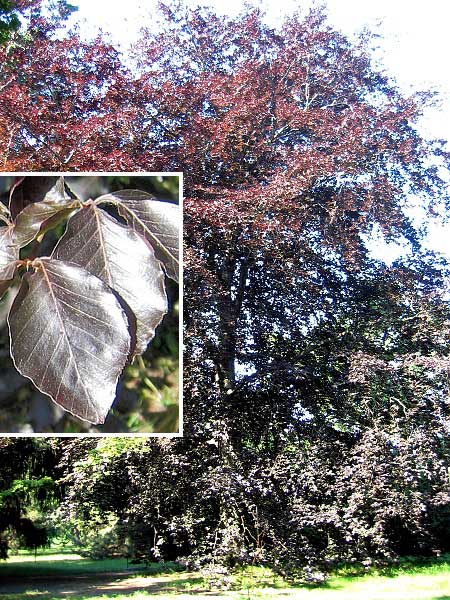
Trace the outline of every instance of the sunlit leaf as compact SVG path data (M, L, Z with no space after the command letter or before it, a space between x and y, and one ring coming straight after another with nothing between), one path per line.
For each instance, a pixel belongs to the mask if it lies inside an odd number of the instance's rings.
M135 231L148 240L153 247L157 258L163 263L167 275L178 282L179 278L179 235L181 224L181 212L179 206L171 203L154 200L152 196L145 192L137 190L123 190L101 196L96 202L110 202L117 205L119 213Z
M14 238L17 244L21 247L26 245L38 235L55 226L61 221L67 218L79 205L79 201L74 201L66 204L39 202L26 206L17 216L13 232Z
M66 185L63 177L47 176L36 176L30 175L22 178L13 186L10 193L9 208L12 217L14 220L22 210L31 204L38 202L45 202L51 204L65 204L71 201L75 197Z
M10 223L11 217L9 209L6 205L1 202L0 203L0 220L8 224Z
M16 268L16 262L19 258L19 248L13 239L12 231L12 227L2 227L0 230L0 281L6 281L12 279L14 276Z
M167 302L164 283L164 276L160 262L156 259L152 248L138 235L131 229L120 224L103 210L91 202L71 218L66 232L59 242L53 253L54 258L74 263L84 268L101 279L121 295L136 317L136 354L142 353L155 333L155 329L167 311Z
M12 231L11 227L2 227L0 230L0 298L2 297L11 284L14 278L17 266L17 262L19 258L19 247L14 242L12 238Z
M15 365L21 373L32 380L36 387L70 412L82 419L94 423L103 423L115 396L117 381L128 358L130 347L130 337L127 317L114 294L102 281L78 266L47 258L41 258L32 262L35 272L24 276L19 292L12 306L8 319L11 337L11 350Z

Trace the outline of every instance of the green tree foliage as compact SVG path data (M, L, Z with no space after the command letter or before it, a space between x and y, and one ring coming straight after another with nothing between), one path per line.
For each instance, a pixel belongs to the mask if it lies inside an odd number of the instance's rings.
M34 549L47 545L49 538L49 533L44 524L36 522L28 516L30 508L37 507L41 513L55 506L58 496L58 489L52 477L57 477L56 466L58 462L58 455L56 444L33 438L24 439L3 438L0 443L0 558L6 558L9 543L13 540L20 546L30 549Z
M14 10L14 4L9 0L0 0L0 43L2 44L6 42L10 36L12 32L16 31L20 26L20 21L17 15Z

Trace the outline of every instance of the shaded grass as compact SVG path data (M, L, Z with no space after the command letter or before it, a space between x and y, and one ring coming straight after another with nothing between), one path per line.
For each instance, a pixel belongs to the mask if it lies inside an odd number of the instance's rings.
M50 549L42 552L35 558L34 553L23 551L9 558L5 561L0 561L0 577L29 577L60 576L83 575L106 573L129 573L131 577L134 572L153 574L162 573L171 573L183 570L177 563L156 563L148 565L137 565L131 564L124 558L112 558L100 560L85 558L69 550L62 552Z

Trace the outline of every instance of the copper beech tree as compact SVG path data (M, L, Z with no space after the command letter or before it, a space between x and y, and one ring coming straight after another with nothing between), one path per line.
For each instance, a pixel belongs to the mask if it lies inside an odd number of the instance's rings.
M185 174L187 339L212 361L220 387L234 387L236 359L251 361L250 341L272 329L315 315L324 277L338 278L340 270L357 269L366 252L362 237L378 225L389 240L401 236L416 244L416 234L401 208L410 193L420 197L428 208L446 199L436 160L445 165L448 159L441 143L422 140L414 126L424 107L432 101L431 93L405 97L385 75L372 67L366 39L354 44L328 26L320 11L288 20L279 32L266 26L257 10L229 22L201 10L189 12L177 3L162 8L169 27L158 34L144 32L135 54L140 77L132 76L114 49L103 41L83 42L76 36L56 36L57 21L47 21L41 16L30 18L27 36L18 36L2 49L1 137L4 169L127 170L183 170ZM289 282L291 288L301 284L304 295L293 302L280 301ZM263 307L274 312L265 316Z
M132 480L112 507L100 487L82 488L87 476L74 474L70 501L89 507L94 497L101 498L103 512L110 510L149 532L148 539L161 539L168 556L185 552L231 562L269 559L277 565L384 556L407 547L411 536L418 540L417 550L445 544L437 526L449 508L446 467L450 457L446 442L448 379L442 378L448 359L448 306L444 293L448 265L420 252L420 237L403 210L411 196L419 200L429 215L448 202L448 189L439 169L448 169L449 156L442 141L423 139L416 128L423 110L435 100L429 92L406 95L372 62L369 34L353 42L329 26L321 9L289 18L278 30L267 26L259 10L249 10L235 18L222 18L205 9L187 9L180 1L162 4L160 28L144 30L135 48L133 74L113 48L100 38L91 43L55 34L57 22L30 21L30 37L17 36L1 51L0 144L5 169L122 170L179 170L184 172L184 288L185 350L184 391L185 438L166 445L149 444L148 461L136 456ZM379 229L387 240L401 239L415 256L389 268L371 261L363 238ZM376 481L369 477L372 462L381 474ZM409 480L405 494L396 482ZM117 477L128 477L117 462Z
M177 5L164 13L172 26L157 36L148 32L136 51L152 111L143 129L155 166L169 165L185 171L185 315L188 374L185 381L188 399L202 398L198 410L206 410L213 394L212 413L219 405L225 418L234 402L240 404L239 392L249 381L253 386L268 369L289 368L265 350L271 336L287 346L303 329L323 320L332 319L351 291L350 282L369 269L363 236L379 228L388 240L402 238L417 251L419 238L402 209L409 196L419 197L429 212L447 201L447 189L438 172L438 165L448 166L448 157L442 142L423 140L415 127L424 107L434 99L430 93L404 97L392 81L373 67L364 37L356 45L328 26L321 11L288 20L280 31L267 27L256 10L224 24L221 18L199 10L190 12ZM298 385L306 377L301 365L290 364L297 373Z
M21 177L11 189L8 207L1 205L3 225L0 229L0 280L3 292L13 283L17 270L24 271L20 287L8 316L12 357L18 370L58 404L71 413L91 423L103 423L115 397L117 381L126 364L136 355L144 353L167 309L164 273L178 282L179 207L170 203L157 201L150 194L136 190L122 190L84 201L76 196L62 177L42 176ZM69 217L67 229L49 257L37 256L40 242L47 231ZM101 207L107 204L113 204L127 225L121 223ZM36 246L27 258L20 258L20 250L34 240Z

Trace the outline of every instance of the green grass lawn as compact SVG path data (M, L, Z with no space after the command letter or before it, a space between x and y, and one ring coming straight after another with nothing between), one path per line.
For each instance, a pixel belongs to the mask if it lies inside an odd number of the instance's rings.
M58 549L52 548L40 550L36 556L28 551L21 551L4 561L0 561L0 577L24 577L49 576L65 576L102 573L129 572L130 576L135 572L145 571L150 574L154 573L180 571L180 566L174 563L166 563L162 566L158 564L153 564L148 566L131 564L124 558L112 558L101 560L96 560L83 557L73 549Z
M102 560L93 560L84 558L77 554L70 553L66 554L49 554L44 556L39 556L35 559L34 555L24 555L14 556L10 558L5 562L0 562L0 577L5 576L24 576L29 577L33 576L58 575L71 575L123 571L127 571L127 560L122 558Z
M342 568L320 586L291 585L268 569L258 567L248 568L230 577L228 589L223 589L201 573L189 573L170 563L129 570L124 559L115 559L96 561L85 559L71 552L38 556L36 562L30 554L22 554L0 564L0 599L5 600L55 600L60 597L75 600L148 600L152 597L185 600L194 597L203 600L243 600L276 598L292 600L450 600L450 556L423 563L409 562L383 569L372 569L365 574L355 569ZM12 593L8 587L13 576L23 588ZM2 587L2 576L5 583Z

